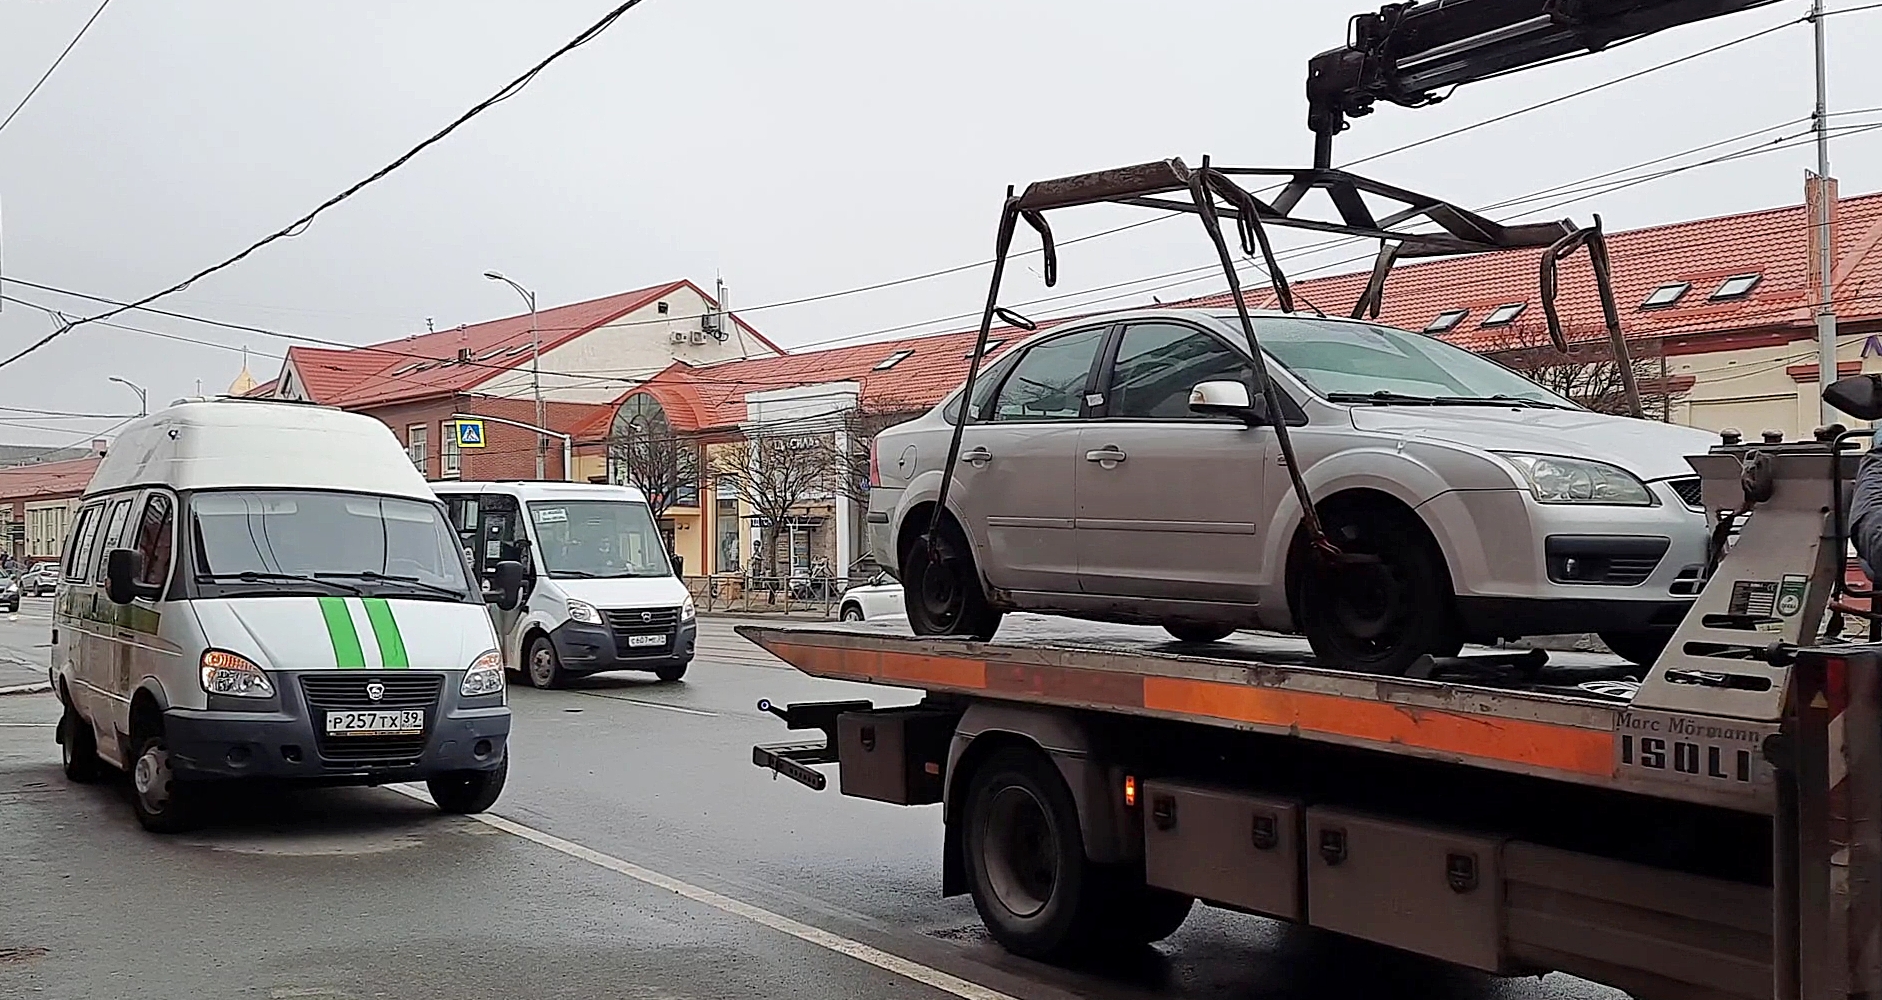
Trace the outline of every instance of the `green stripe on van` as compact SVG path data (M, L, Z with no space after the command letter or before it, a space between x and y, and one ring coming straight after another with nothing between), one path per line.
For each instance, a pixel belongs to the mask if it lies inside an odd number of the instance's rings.
M384 668L397 669L409 667L408 655L402 640L401 632L387 600L380 598L363 598L362 602L374 632Z
M322 616L325 622L336 659L336 665L341 668L363 668L365 664L363 650L350 613L342 597L320 597L318 600Z

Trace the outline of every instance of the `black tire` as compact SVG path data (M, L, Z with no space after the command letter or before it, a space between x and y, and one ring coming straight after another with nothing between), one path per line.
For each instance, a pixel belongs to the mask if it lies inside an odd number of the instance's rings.
M553 644L546 636L538 636L530 642L523 666L524 679L533 687L545 690L559 688L565 685L570 676L562 669Z
M1086 952L1103 941L1113 896L1105 870L1086 859L1075 803L1061 776L1044 755L1032 749L1011 748L998 751L973 772L968 792L962 852L971 893L984 924L997 942L1016 955L1054 961Z
M1231 626L1209 625L1190 623L1165 623L1163 628L1180 643L1203 644L1217 642L1232 634L1236 630Z
M97 754L94 729L68 704L57 726L55 735L61 747L63 771L68 779L79 784L89 784L100 780L104 774L104 764Z
M448 814L471 815L485 812L497 801L507 781L508 758L506 749L504 757L495 769L482 771L471 770L452 772L427 779L427 788L439 810Z
M194 828L199 820L198 800L201 790L189 782L179 779L171 768L168 748L163 734L144 736L131 767L133 806L138 820L145 830L159 834L181 833Z
M1003 614L988 605L968 541L952 520L944 520L932 552L926 538L914 540L902 565L905 607L914 634L925 636L959 636L990 642L998 628Z
M671 683L682 680L688 671L689 664L674 665L655 668L654 673L657 679L662 682Z
M860 607L852 604L853 605L846 605L841 609L840 616L841 621L846 622L856 622L864 620L864 615Z
M1320 514L1330 539L1344 554L1376 557L1374 563L1336 563L1309 549L1298 556L1300 627L1323 666L1384 675L1403 675L1421 655L1454 656L1462 647L1462 638L1453 589L1442 554L1415 513L1375 503L1358 502L1325 504Z
M1599 633L1601 640L1617 655L1643 668L1651 667L1664 651L1674 634L1673 630L1612 631Z

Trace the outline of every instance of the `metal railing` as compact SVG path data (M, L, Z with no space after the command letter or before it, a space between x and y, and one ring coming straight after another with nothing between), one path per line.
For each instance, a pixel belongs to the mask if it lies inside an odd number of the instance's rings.
M778 614L834 619L838 616L842 595L851 586L864 582L864 578L850 579L835 577L767 577L736 574L717 574L708 576L691 576L684 578L698 610L705 613Z

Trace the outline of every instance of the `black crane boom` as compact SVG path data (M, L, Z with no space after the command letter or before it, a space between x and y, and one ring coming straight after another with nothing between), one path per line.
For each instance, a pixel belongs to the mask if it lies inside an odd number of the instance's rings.
M1775 0L1430 0L1418 3L1396 3L1352 18L1347 44L1311 58L1308 72L1309 125L1316 135L1316 166L1330 166L1332 138L1347 127L1347 119L1368 115L1379 100L1414 108L1441 101L1449 88L1587 53L1667 29L1767 5Z

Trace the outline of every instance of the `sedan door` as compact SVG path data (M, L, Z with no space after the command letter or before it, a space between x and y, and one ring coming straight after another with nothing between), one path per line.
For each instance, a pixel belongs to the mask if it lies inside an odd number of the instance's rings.
M1087 594L1254 605L1261 539L1272 518L1264 506L1264 477L1276 454L1274 431L1229 418L1197 416L1187 407L1191 388L1205 381L1230 380L1253 386L1252 364L1245 355L1202 327L1174 321L1147 321L1124 326L1104 381L1102 419L1091 421L1081 433L1076 477L1077 529L1081 586Z
M964 432L960 459L953 471L956 483L955 504L976 544L979 566L992 587L1003 590L1042 593L1076 593L1079 557L1074 536L1073 487L1079 461L1080 433L1086 413L1086 395L1109 327L1095 327L1060 335L1032 344L1009 369Z

